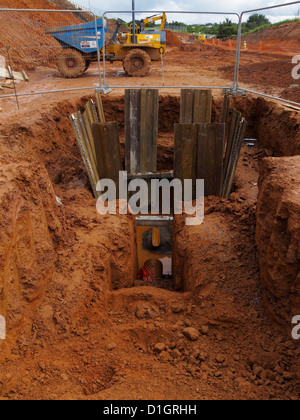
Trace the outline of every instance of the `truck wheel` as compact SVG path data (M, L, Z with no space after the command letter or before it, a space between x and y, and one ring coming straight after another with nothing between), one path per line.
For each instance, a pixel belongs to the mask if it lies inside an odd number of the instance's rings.
M87 68L87 64L85 59L80 52L74 49L69 48L62 51L58 58L58 68L61 74L65 77L70 78L74 78L80 76L84 73Z
M123 61L123 67L126 73L131 76L136 77L142 77L147 75L150 71L151 60L149 55L144 51L140 49L133 49L128 52Z

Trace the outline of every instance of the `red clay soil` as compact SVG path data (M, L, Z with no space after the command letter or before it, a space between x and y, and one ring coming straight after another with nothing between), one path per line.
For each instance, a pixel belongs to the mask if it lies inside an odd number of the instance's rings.
M2 121L0 148L1 234L0 244L1 312L7 316L9 338L1 344L0 399L245 399L298 399L300 391L297 342L290 340L290 333L266 316L260 297L260 280L255 241L255 212L258 171L264 151L262 143L253 149L244 144L233 193L229 200L211 199L207 201L207 240L203 241L196 228L188 232L181 228L179 257L183 251L191 265L186 272L185 282L198 284L193 292L182 293L147 287L111 290L132 284L136 267L136 250L134 244L134 223L130 216L99 216L96 211L96 201L92 196L87 177L68 118L71 112L81 108L87 99L61 102L54 107L40 98L40 111L26 111ZM173 135L167 128L179 115L179 99L166 96L160 98L163 114L161 123L159 165L172 165ZM103 100L107 119L117 116L122 121L123 99L114 95ZM214 118L219 119L221 102L217 97L215 103ZM57 207L55 195L62 200L63 206ZM171 114L167 113L169 99Z
M249 42L254 43L258 43L261 41L269 42L269 41L288 43L291 45L299 45L300 33L300 21L298 22L294 22L284 23L278 26L273 27L269 27L251 34L243 35L243 40L247 40Z
M285 61L281 59L281 60L264 61L260 63L247 64L241 67L240 72L240 77L243 83L252 84L255 77L255 83L263 84L266 80L266 75L268 75L269 83L269 87L277 87L288 88L292 85L297 83L292 76L292 70L291 61ZM232 71L232 67L222 69L226 72L226 70ZM300 97L298 97L298 101L300 101Z
M300 174L300 155L294 157L280 158L268 158L263 161L259 181L260 191L257 208L257 218L256 241L258 246L261 271L262 296L264 301L264 305L276 321L287 325L296 313L300 313L300 296L299 292L300 282L300 264L299 260L300 240L300 222L299 218L300 210L299 196L300 192L299 182Z
M167 45L172 46L180 46L182 45L182 41L180 39L177 34L169 30L166 30L166 41Z
M243 86L248 85L252 86L252 90L257 90L257 85L261 86L265 86L264 93L275 95L275 88L277 91L277 96L299 103L300 103L299 82L292 77L292 71L295 64L292 64L292 58L299 53L300 47L300 22L295 22L285 23L281 25L267 28L252 34L243 35L243 41L247 41L250 51L242 51L240 71L240 81ZM232 71L232 66L226 66L220 70L229 76ZM251 50L256 46L257 52ZM259 49L260 42L262 42L261 47L261 52Z
M300 103L300 85L296 85L298 86L292 86L282 91L281 95L282 97L294 102Z
M65 26L83 22L82 20L71 13L54 13L0 12L0 54L7 58L6 47L10 47L10 55L15 70L31 70L35 69L37 65L49 65L51 57L56 57L61 49L57 41L51 35L45 35L45 29L57 26ZM58 7L45 0L25 0L21 2L18 0L2 0L1 7L6 8L57 9Z
M181 217L175 221L176 240L174 258L176 283L194 291L169 291L152 287L131 287L137 270L134 220L129 216L99 216L88 179L69 120L69 114L82 109L89 97L67 92L56 95L19 98L22 109L16 114L14 99L1 99L0 128L0 233L0 313L7 317L7 341L0 340L0 399L255 399L299 399L300 391L299 343L291 339L291 329L287 318L284 325L275 322L272 310L265 304L266 280L259 275L266 256L257 254L255 234L259 171L261 167L273 170L262 171L261 184L277 182L280 188L259 204L265 223L257 233L260 243L270 244L266 261L283 256L284 247L272 254L280 230L272 237L272 220L277 202L287 185L276 168L283 171L289 168L288 160L281 167L273 157L261 166L265 156L292 156L300 154L299 111L254 97L233 98L232 105L241 111L249 123L246 137L259 139L256 147L243 146L230 200L208 199L206 203L207 219L204 226L187 230ZM222 66L234 64L235 52L212 46L196 45L196 51L182 53L179 45L168 49L165 59L165 81L175 85L218 84ZM179 122L179 95L169 91L160 97L158 164L160 170L173 169L174 123ZM57 70L46 67L30 73L30 83L18 85L19 92L52 87L63 88L97 86L97 71L92 67L84 77L70 81L59 77ZM107 121L118 120L124 157L124 95L122 90L116 90L102 99ZM108 67L108 82L128 85L133 80L119 74L122 65L117 63ZM296 287L290 300L279 287L274 294L298 310ZM270 85L272 73L264 80L252 81L250 86L277 92ZM160 62L145 82L153 85L161 82ZM263 62L259 54L247 53L242 56L242 64ZM219 95L214 100L213 120L219 121L222 102ZM297 238L296 220L288 255L292 262ZM278 278L281 285L288 262L287 258ZM41 7L42 3L25 1L26 7ZM220 83L230 84L232 74L227 73ZM30 35L30 22L23 22ZM144 78L135 81L137 85L145 83ZM57 206L56 196L60 198L63 205ZM51 22L42 21L42 27Z
M241 86L249 86L255 91L261 91L261 86L264 86L263 93L280 97L299 103L300 103L300 93L298 81L293 78L292 73L293 66L290 57L278 57L271 58L263 55L256 62L255 58L251 64L250 60L252 55L257 55L251 52L244 53L243 60L246 62L240 66L240 70L239 77ZM234 69L234 66L228 66L220 69L225 76L230 77Z
M294 156L300 154L300 117L298 109L288 105L282 107L275 103L261 98L252 99L250 97L246 98L233 98L232 102L233 106L240 110L247 120L248 124L248 135L250 131L252 136L260 141L264 150L266 156Z
M60 26L65 26L83 23L93 18L86 13L50 13L36 12L32 13L20 12L0 12L0 55L4 56L8 62L6 47L10 47L10 56L15 70L24 70L28 71L33 70L38 66L56 67L56 61L61 49L59 43L51 36L45 34L45 29ZM45 9L57 9L61 8L66 10L76 8L67 1L48 2L47 0L25 0L21 2L18 0L4 0L0 6L4 8ZM108 19L108 32L113 33L115 29L115 21ZM129 30L123 25L119 30L125 32Z
M241 86L259 92L291 100L296 102L300 102L298 82L292 76L293 65L291 56L280 52L269 54L267 51L261 54L250 51L242 51L239 79ZM234 69L235 51L218 46L201 44L183 43L180 46L168 48L165 60L165 78L170 86L173 80L168 78L168 66L172 66L174 74L178 66L178 72L183 80L188 77L191 72L194 72L193 78L187 82L191 85L196 80L201 84L208 78L213 80L215 86L221 78L233 81ZM214 79L208 76L215 72ZM230 63L230 65L223 66L226 63Z

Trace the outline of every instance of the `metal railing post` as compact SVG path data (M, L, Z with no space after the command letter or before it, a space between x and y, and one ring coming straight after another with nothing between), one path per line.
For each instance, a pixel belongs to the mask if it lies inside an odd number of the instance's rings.
M106 94L110 92L111 90L107 84L106 81L106 32L104 26L105 19L105 15L106 14L102 15L103 36L103 45L102 50L103 58L102 56L103 66L103 85L99 88L101 89L96 89L101 93ZM99 65L100 67L100 63L99 61Z
M99 83L98 87L101 88L102 88L102 82L101 71L101 67L100 62L101 58L99 44L98 33L97 16L91 12L92 13L94 17L95 27L95 31L97 50L97 59L98 65L99 79ZM103 21L102 24L103 32L105 32L104 28L103 27ZM100 36L101 38L101 35ZM104 43L104 40L103 41Z
M103 83L105 87L106 85L106 33L104 29L103 40ZM102 18L103 22L105 18L103 14Z
M237 39L236 59L235 66L234 83L234 87L237 91L239 88L239 76L240 60L241 50L242 30L242 26L243 14L241 14L239 18L239 23Z

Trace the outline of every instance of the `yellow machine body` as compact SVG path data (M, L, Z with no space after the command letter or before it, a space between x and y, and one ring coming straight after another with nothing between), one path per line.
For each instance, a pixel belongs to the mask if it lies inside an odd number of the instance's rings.
M198 40L203 41L205 41L207 38L205 34L199 34L198 36Z
M149 55L151 60L155 61L160 59L162 54L164 56L166 49L166 36L164 28L167 17L165 13L158 16L157 15L149 17L141 21L140 25L135 24L135 43L133 43L133 36L132 24L130 27L130 33L122 33L119 38L119 42L117 43L108 44L106 48L106 53L111 56L111 60L123 60L127 54L129 50L135 48L144 50ZM145 29L145 25L156 21L161 20L160 30L152 29Z

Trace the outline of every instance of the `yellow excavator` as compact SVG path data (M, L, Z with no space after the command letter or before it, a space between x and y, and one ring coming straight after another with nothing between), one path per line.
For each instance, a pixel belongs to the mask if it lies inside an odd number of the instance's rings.
M129 33L124 33L119 36L119 29L123 22L118 21L112 37L104 48L103 43L107 29L106 20L102 19L97 19L97 26L94 22L64 27L58 27L46 29L46 33L53 36L61 45L63 49L59 55L58 60L58 68L62 75L69 78L73 78L83 75L88 68L90 63L98 60L98 51L100 51L100 59L102 59L105 51L105 59L110 62L119 61L123 61L123 67L126 73L131 76L146 76L150 71L151 60L159 60L166 50L166 35L164 28L167 17L165 13L161 15L155 15L142 20L138 24L133 20ZM145 28L148 24L161 19L160 31L153 28ZM97 37L95 33L97 27Z
M198 40L203 41L205 41L207 38L208 37L204 34L199 33L198 36Z
M166 34L164 29L167 18L166 14L164 13L161 15L154 15L141 20L140 23L134 23L135 30L133 30L133 24L130 25L130 33L122 33L119 42L115 42L116 37L115 35L118 31L118 25L112 39L106 48L107 55L106 59L109 61L122 60L124 71L131 76L146 76L150 70L151 61L157 61L165 54L166 48ZM161 19L161 23L159 31L154 28L145 28L148 24L156 21Z

